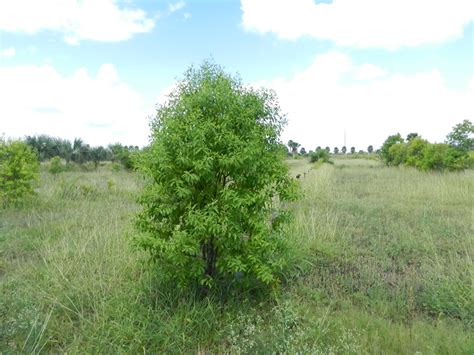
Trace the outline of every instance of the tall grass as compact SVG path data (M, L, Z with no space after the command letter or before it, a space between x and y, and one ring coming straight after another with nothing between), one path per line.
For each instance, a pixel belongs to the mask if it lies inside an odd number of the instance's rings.
M280 291L271 298L243 293L225 301L215 298L199 299L188 293L178 294L173 285L162 283L158 267L146 264L146 255L130 246L131 221L138 208L134 200L141 186L141 180L133 173L102 171L83 173L43 174L37 198L24 206L0 210L0 352L118 352L135 352L330 353L472 353L473 303L472 286L473 172L441 174L422 173L412 169L384 168L374 161L348 159L313 168L303 160L290 161L293 176L301 173L300 181L306 196L295 205L295 219L288 230L292 251L290 264Z

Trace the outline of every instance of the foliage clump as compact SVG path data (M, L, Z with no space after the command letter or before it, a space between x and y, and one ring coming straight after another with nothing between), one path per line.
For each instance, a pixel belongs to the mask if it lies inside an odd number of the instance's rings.
M446 139L446 143L459 149L465 151L474 150L474 124L468 120L464 120L463 122L458 124L454 126L452 131L448 134Z
M467 169L473 166L473 162L469 154L469 150L472 145L472 137L473 125L466 120L454 127L452 132L446 137L449 144L441 143L431 143L424 139L416 133L410 133L407 137L406 143L399 133L388 137L381 148L380 155L386 165L397 166L401 165L412 166L424 170L436 170L440 171L445 170L451 171Z
M311 153L310 156L310 162L312 163L318 162L330 163L331 165L332 161L330 160L330 156L327 150L319 149L317 149L317 150Z
M65 167L62 162L60 157L58 156L54 156L56 157L51 158L49 165L48 171L52 174L56 174L60 173L65 170Z
M257 280L265 284L273 284L278 281L278 274L285 264L286 243L282 228L288 216L281 202L291 200L296 196L296 183L289 176L279 138L285 119L280 112L277 100L272 91L248 89L239 79L226 74L217 64L204 63L200 68L189 68L165 104L158 107L156 117L151 121L152 135L150 148L141 155L137 164L139 169L149 180L140 201L143 208L137 219L137 226L141 232L136 238L137 243L150 252L153 258L159 261L165 275L170 276L182 286L197 284L209 288L221 281L239 280L244 283Z
M16 140L10 141L6 141L0 137L0 204L5 205L17 202L25 197L34 193L34 183L38 177L39 165L36 154L24 142Z

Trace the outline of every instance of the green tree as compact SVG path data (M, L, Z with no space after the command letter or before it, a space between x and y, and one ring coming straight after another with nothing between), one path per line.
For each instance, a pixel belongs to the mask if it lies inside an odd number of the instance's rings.
M371 145L369 145L367 149L367 151L370 155L373 151L373 146Z
M337 147L335 147L333 151L335 153L333 154L338 154L339 152L339 148Z
M463 122L458 124L454 126L452 131L447 135L446 142L448 144L465 151L474 150L474 124L468 120L464 120Z
M416 138L419 138L420 137L418 133L409 133L406 138L407 143L408 142Z
M297 153L297 151L300 146L300 144L292 140L289 140L288 143L288 145L294 157Z
M326 148L325 146L325 150L329 153L330 153L330 148L328 145Z
M78 138L75 138L73 144L72 159L75 163L82 164L90 159L90 147L89 145L84 143L82 139Z
M352 155L353 154L357 151L356 150L355 147L351 147L350 151Z
M165 104L158 107L156 117L151 121L152 137L150 148L139 156L138 169L149 178L140 202L144 206L137 219L137 226L141 233L134 238L138 244L149 251L163 269L164 274L176 280L179 285L200 284L206 289L220 281L231 280L237 272L245 281L258 280L266 284L277 282L277 273L284 267L286 242L282 229L287 213L280 202L294 199L297 184L289 175L278 139L286 118L281 113L275 96L272 91L247 89L240 80L227 74L215 64L204 63L199 69L189 69Z
M300 150L300 154L304 156L307 154L306 150L303 146Z
M134 169L134 160L133 156L139 151L139 147L130 146L128 147L116 142L115 144L109 145L109 149L112 153L112 162L120 162L123 167L128 170Z
M36 154L33 151L27 144L21 141L6 141L0 137L0 200L3 205L19 201L24 197L34 193L33 183L38 179L39 166Z
M341 150L342 154L346 154L347 150L346 146L343 146Z
M398 132L397 134L389 136L385 141L382 146L380 150L380 155L381 159L385 162L386 165L390 165L390 164L392 160L389 152L392 145L399 143L403 143L404 141L400 134Z

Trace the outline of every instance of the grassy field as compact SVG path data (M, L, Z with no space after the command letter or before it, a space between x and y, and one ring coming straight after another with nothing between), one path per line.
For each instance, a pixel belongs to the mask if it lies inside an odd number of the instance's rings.
M103 170L85 173L42 174L37 198L24 206L0 210L0 352L141 353L167 352L172 353L192 352L349 354L374 353L473 354L474 300L473 293L474 171L459 173L424 173L411 169L382 167L376 160L340 159L333 165L311 166L304 160L290 160L292 175L300 174L304 197L294 205L295 219L288 231L292 249L292 263L279 293L267 298L243 294L230 300L198 299L188 294L178 294L173 285L162 284L159 273L146 264L146 255L131 246L128 236L132 233L131 220L139 207L135 201L141 186L140 178L132 173Z

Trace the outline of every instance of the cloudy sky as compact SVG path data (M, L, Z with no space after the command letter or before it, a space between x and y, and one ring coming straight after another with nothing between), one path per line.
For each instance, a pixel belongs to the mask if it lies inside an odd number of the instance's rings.
M0 5L0 133L11 138L43 133L70 139L78 136L93 145L117 142L143 146L148 142L148 116L153 114L156 103L164 99L167 91L189 66L211 58L231 73L238 73L247 84L268 86L276 91L289 122L282 138L297 140L309 151L317 146L343 146L345 130L348 145L364 150L370 144L378 147L389 134L417 132L432 141L442 141L453 125L465 119L474 120L474 2L470 0L206 0L171 1L95 0L1 0Z

